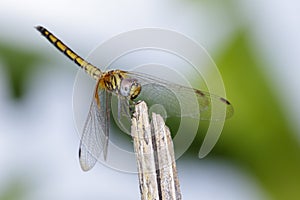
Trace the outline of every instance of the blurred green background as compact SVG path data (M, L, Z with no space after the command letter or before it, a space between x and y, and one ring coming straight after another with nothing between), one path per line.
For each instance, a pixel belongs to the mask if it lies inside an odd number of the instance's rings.
M37 1L24 2L10 1L1 1L0 6L1 15L0 22L0 160L0 200L27 199L83 199L117 199L123 197L127 199L139 199L136 175L121 174L102 166L90 173L81 173L77 159L77 150L79 139L75 135L74 123L72 121L72 86L77 69L38 35L32 26L43 24L58 34L79 53L84 56L99 43L121 32L144 27L161 27L178 31L191 37L208 49L222 74L228 97L235 107L235 115L226 122L224 130L216 146L206 158L198 160L197 155L203 136L199 136L185 157L179 160L179 168L183 199L195 199L192 195L206 199L300 199L300 182L299 113L298 74L300 40L296 33L300 33L300 24L299 3L294 1L282 3L251 1L152 1L97 2L92 0L83 2L75 1L73 7L68 6L74 1L55 1L48 7ZM191 165L196 166L196 170L188 170ZM118 194L110 195L117 187Z

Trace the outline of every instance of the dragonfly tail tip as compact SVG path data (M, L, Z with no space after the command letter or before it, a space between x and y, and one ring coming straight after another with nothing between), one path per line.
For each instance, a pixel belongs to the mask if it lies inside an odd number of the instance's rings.
M45 28L39 25L35 26L34 28L40 32L42 32L44 29Z

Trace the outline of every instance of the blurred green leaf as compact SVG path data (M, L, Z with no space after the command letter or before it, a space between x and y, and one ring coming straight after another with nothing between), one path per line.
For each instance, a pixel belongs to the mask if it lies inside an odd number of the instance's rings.
M15 179L13 179L7 184L5 189L3 190L2 191L2 195L0 192L0 200L17 200L24 199L24 197L27 193L26 187L24 183L19 180Z
M11 88L11 96L15 99L20 99L24 95L27 82L31 75L36 69L37 63L43 60L43 56L35 52L29 50L3 43L0 42L0 58L4 65L6 73L8 77L9 85Z
M280 92L273 87L266 77L264 77L262 62L253 54L255 50L250 48L250 41L246 31L242 31L237 33L234 39L224 52L217 60L217 64L223 77L227 91L227 96L234 106L235 112L233 118L226 121L225 128L222 135L214 151L215 155L223 156L234 161L244 168L252 173L260 182L273 199L298 199L295 197L300 197L300 149L290 126L291 125L286 117L287 113L284 112L284 102L281 102L277 99L275 94Z

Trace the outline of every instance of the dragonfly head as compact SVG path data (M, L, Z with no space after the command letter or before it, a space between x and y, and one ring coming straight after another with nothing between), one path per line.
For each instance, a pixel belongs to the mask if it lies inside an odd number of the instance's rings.
M140 94L141 90L141 86L136 79L129 78L125 78L121 81L120 86L120 94L123 96L128 97L132 100L134 99Z

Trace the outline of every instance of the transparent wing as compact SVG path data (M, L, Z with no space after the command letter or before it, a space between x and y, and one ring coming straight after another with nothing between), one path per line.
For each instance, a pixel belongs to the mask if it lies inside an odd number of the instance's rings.
M149 107L155 104L159 104L163 106L167 113L167 117L173 116L178 117L187 117L198 118L204 120L220 120L224 119L224 110L225 108L226 119L231 117L234 112L233 108L229 101L223 98L213 94L199 90L187 87L174 83L168 82L146 74L135 72L128 72L128 76L131 78L135 78L139 81L142 86L141 94L138 96L138 100L142 100L147 102ZM212 105L215 107L213 115L212 114Z
M124 97L120 95L112 95L112 100L111 104L112 114L114 116L115 122L120 129L125 133L129 135L130 135L131 123L131 119L134 107L133 106L127 97Z
M83 131L80 143L79 152L79 159L82 170L87 171L93 168L102 153L105 161L107 154L109 131L110 119L110 106L109 101L110 103L111 94L104 90L100 89L99 91L96 86L95 92L98 96L94 95Z

